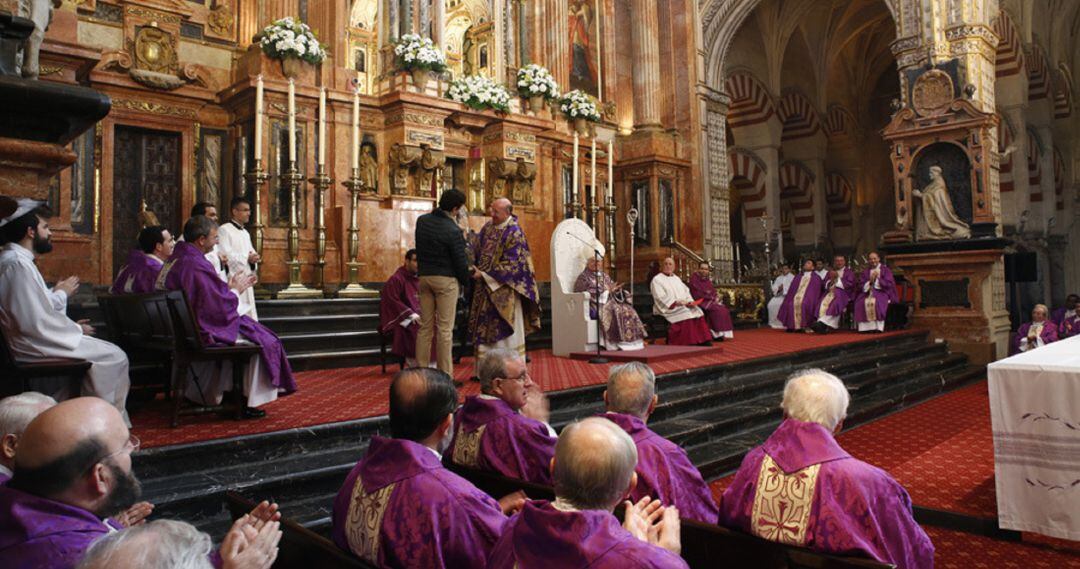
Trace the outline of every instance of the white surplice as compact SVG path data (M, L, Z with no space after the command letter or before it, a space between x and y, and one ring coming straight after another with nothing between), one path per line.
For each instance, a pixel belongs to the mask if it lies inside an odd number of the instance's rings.
M767 308L769 323L770 327L776 329L785 329L784 325L778 320L778 314L787 292L790 288L794 279L794 273L790 273L786 275L780 275L776 277L771 285L773 296L768 303Z
M82 384L81 395L92 395L103 399L117 407L127 421L125 406L129 387L128 358L120 348L113 344L84 334L80 325L68 317L64 311L55 309L54 297L34 263L34 254L20 245L10 242L0 250L0 323L15 359L22 361L59 357L84 359L92 363Z
M230 221L221 225L219 229L219 237L218 250L226 257L229 275L252 273L248 260L250 254L255 252L249 232L234 222ZM237 311L242 315L246 315L258 321L253 288L249 288L240 294L240 305Z
M663 316L671 324L705 316L702 310L695 306L691 307L683 306L671 307L673 303L678 302L688 303L694 300L687 285L676 275L667 275L660 273L655 276L649 285L654 301L653 313Z

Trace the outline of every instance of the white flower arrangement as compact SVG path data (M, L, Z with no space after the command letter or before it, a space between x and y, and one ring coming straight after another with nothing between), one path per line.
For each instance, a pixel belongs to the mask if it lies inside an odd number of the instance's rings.
M416 34L405 34L395 43L394 52L398 68L406 71L421 70L427 70L437 72L443 72L446 68L446 56L433 42L430 38L420 36Z
M528 64L518 70L517 77L518 92L522 97L542 96L546 100L558 99L560 95L558 85L550 72L542 66L537 64Z
M509 109L511 95L504 87L488 77L477 75L471 75L452 82L447 92L448 98L477 110L492 109L506 113Z
M560 109L565 115L571 119L581 118L591 122L600 122L601 118L597 105L591 96L580 90L574 90L567 93L561 98Z
M265 54L273 58L281 60L291 57L296 57L316 65L321 63L327 56L327 52L317 39L309 26L290 17L285 17L268 26L263 30L260 45Z

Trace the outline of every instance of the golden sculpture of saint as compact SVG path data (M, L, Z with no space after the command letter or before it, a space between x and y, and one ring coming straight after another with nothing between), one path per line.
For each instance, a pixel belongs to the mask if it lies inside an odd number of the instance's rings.
M917 237L921 240L963 239L972 237L969 226L956 214L943 176L941 166L930 166L929 173L930 181L921 191L917 190L912 191L914 196L922 199L922 223L918 225Z

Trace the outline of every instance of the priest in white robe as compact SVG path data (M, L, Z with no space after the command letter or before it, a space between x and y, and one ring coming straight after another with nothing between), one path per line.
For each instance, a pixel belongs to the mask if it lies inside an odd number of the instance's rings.
M251 203L247 198L239 196L232 199L230 206L230 221L220 225L218 251L225 260L229 275L239 275L254 273L254 266L261 261L259 254L255 251L250 234L245 228L251 216ZM240 296L240 303L239 308L241 316L248 316L254 320L258 320L253 288L247 288Z
M794 278L789 265L785 264L780 265L781 274L774 279L771 286L773 296L768 303L767 308L769 323L770 327L776 329L784 329L784 325L779 321L779 312L787 292L790 288Z
M654 301L654 314L663 316L669 323L667 342L670 345L710 345L712 336L703 312L698 306L700 302L694 300L689 288L678 275L674 275L675 263L673 257L666 257L661 264L661 272L651 279L650 287Z
M82 359L92 363L81 387L81 393L60 393L59 397L95 396L107 401L118 409L127 421L125 406L129 388L128 359L124 352L114 344L92 337L93 328L85 322L75 322L54 304L54 297L34 263L35 256L52 251L51 234L48 224L49 211L34 200L0 197L0 325L14 357L21 361L61 357Z

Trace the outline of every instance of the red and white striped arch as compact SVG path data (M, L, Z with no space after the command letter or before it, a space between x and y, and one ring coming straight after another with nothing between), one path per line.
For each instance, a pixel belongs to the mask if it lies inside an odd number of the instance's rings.
M1059 150L1055 147L1054 152L1054 177L1055 199L1055 208L1059 211L1064 211L1065 207L1065 196L1066 178L1065 165Z
M1001 159L999 170L999 184L1000 192L1004 193L1013 192L1015 188L1014 181L1014 161L1015 151ZM998 130L998 149L999 153L1003 153L1012 145L1015 138L1013 127L1005 117L999 113L999 115L1002 119Z
M837 138L852 135L855 124L854 117L850 111L841 105L833 105L829 107L826 117L825 128L827 135L831 138Z
M780 196L782 202L790 203L794 219L795 226L814 225L813 193L814 174L801 163L796 161L787 161L781 167L779 173L779 179L781 191Z
M737 72L728 77L725 83L725 89L731 100L727 121L730 128L741 128L763 123L773 116L776 112L772 99L764 85L751 74L744 72Z
M843 175L834 172L827 174L825 190L828 209L832 228L848 228L852 226L852 216L851 212L853 191L849 182Z
M731 190L737 192L743 206L745 215L747 219L759 217L766 212L766 174L764 166L758 157L747 151L735 148L729 154L729 172L731 176Z
M1041 46L1036 43L1032 43L1030 52L1027 57L1027 64L1029 87L1029 100L1033 101L1046 98L1050 95L1051 89L1051 83L1050 70L1047 63L1045 52Z
M1027 142L1028 146L1027 151L1027 163L1029 179L1029 191L1030 201L1034 203L1043 201L1043 195L1041 186L1042 178L1041 163L1042 153L1042 149L1037 136L1033 131L1028 130L1027 134L1028 138Z
M790 91L784 95L777 106L777 114L783 125L782 140L786 141L810 137L822 131L821 121L818 113L809 100L804 94L798 91Z
M996 56L996 78L1001 78L1020 74L1024 70L1025 62L1020 33L1010 15L1005 10L1001 10L993 23L993 28L999 39Z
M1053 97L1054 119L1062 119L1070 117L1072 112L1072 81L1071 74L1068 67L1065 63L1061 63L1058 68L1053 81Z

